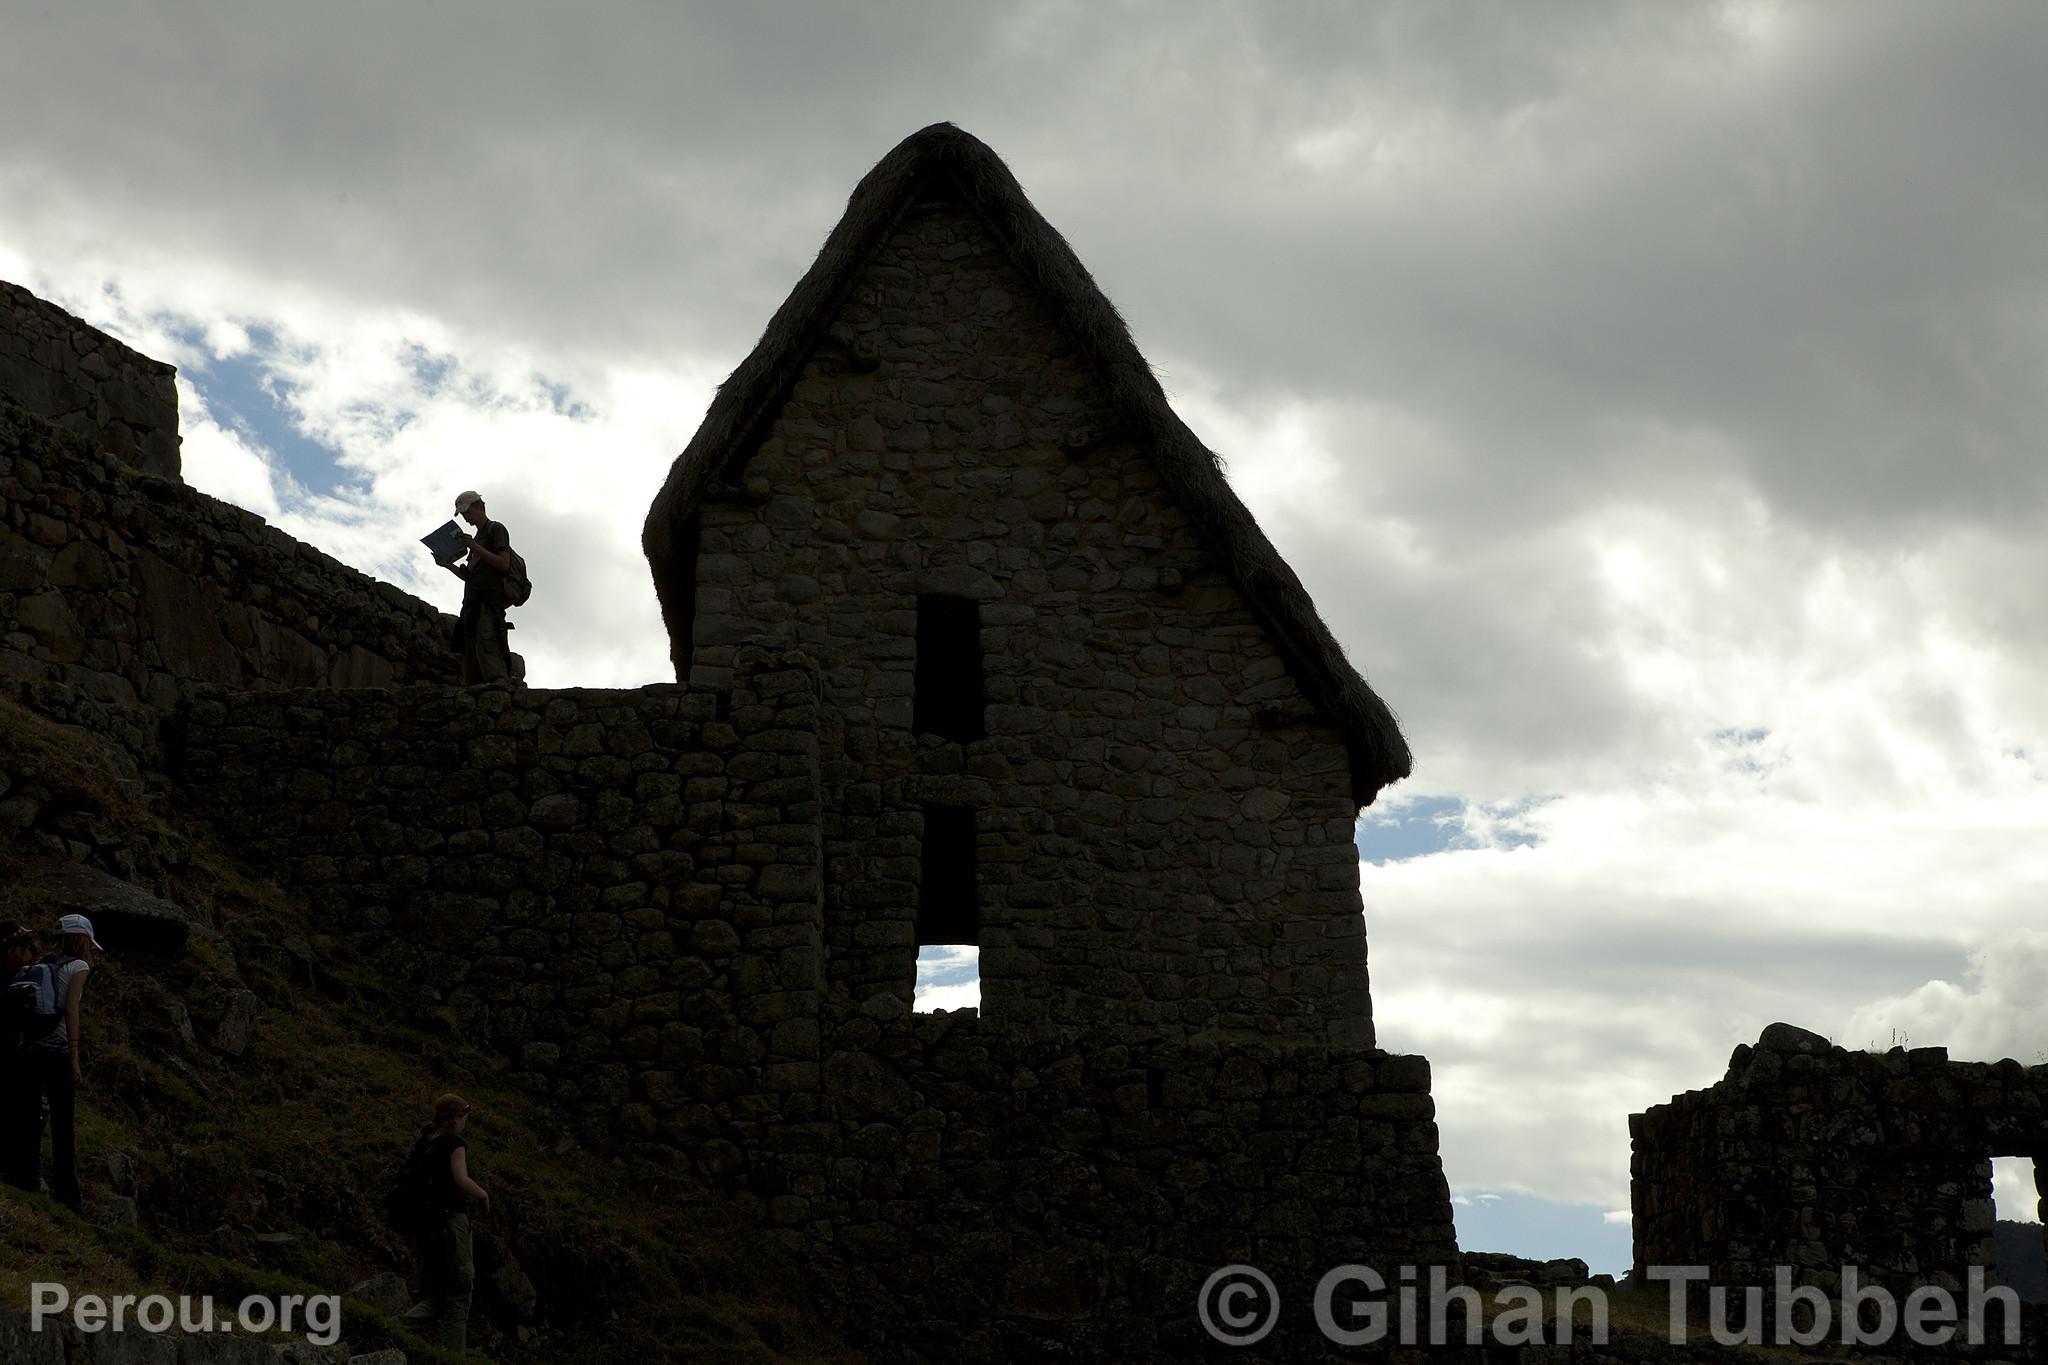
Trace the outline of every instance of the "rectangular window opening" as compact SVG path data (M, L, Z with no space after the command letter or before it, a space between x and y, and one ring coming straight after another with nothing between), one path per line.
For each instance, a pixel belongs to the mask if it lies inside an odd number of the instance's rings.
M931 945L977 945L979 934L975 811L972 807L925 805L920 892L917 919L917 941L920 948Z
M983 668L979 623L979 603L972 598L922 593L917 597L917 624L913 714L913 730L920 734L930 733L961 743L985 738Z

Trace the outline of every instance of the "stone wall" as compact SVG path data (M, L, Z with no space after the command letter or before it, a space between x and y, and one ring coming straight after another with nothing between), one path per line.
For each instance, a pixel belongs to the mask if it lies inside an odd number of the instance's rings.
M811 1263L831 1317L865 1343L950 1359L1012 1358L1062 1346L1088 1358L1176 1356L1192 1342L1194 1291L1215 1268L1256 1263L1306 1296L1329 1259L1450 1264L1456 1251L1424 1060L1363 1050L1264 1040L1194 1041L1153 1027L1008 1025L969 1014L913 1015L888 996L851 1011L826 991L817 676L809 661L753 649L733 652L729 688L655 687L631 692L408 688L389 694L312 690L202 697L188 708L182 784L231 844L276 875L379 963L415 1009L440 1012L467 1039L507 1053L564 1108L679 1170L673 1187L734 1195Z
M146 804L164 793L171 749L162 713L144 705L111 701L70 684L14 676L0 671L0 696L47 720L82 730L96 738L115 775L115 786L123 797Z
M0 402L13 403L82 438L123 465L176 481L181 473L179 415L173 367L143 355L56 306L15 285L0 280Z
M1342 734L1314 715L1280 654L1137 442L1120 432L1107 394L985 223L957 203L915 204L869 265L735 485L714 493L700 512L689 676L717 686L743 642L762 638L802 648L819 661L829 725L824 751L827 940L832 987L856 1006L878 996L910 1001L927 806L973 809L983 1011L1004 1023L1113 1022L1370 1044L1372 1036L1348 759ZM914 725L919 594L971 599L978 607L986 737L955 742Z
M170 710L194 683L248 689L294 686L377 687L412 681L455 681L451 618L397 588L370 578L267 525L262 518L167 479L138 474L17 407L0 404L0 678L65 683L100 701Z
M1722 1081L1631 1117L1635 1264L1707 1267L1715 1284L1770 1285L1777 1265L1793 1266L1795 1282L1836 1290L1842 1266L1856 1265L1861 1279L1901 1292L1924 1283L1954 1289L1967 1283L1968 1268L1992 1261L1993 1211L1989 1157L2048 1157L2048 1066L1950 1061L1944 1048L1895 1049L1881 1054L1844 1050L1805 1030L1775 1023L1752 1046L1737 1047Z
M28 863L54 860L95 867L154 892L164 892L168 873L187 864L190 850L185 838L165 826L132 818L133 804L146 798L141 764L163 761L156 716L139 708L120 708L97 702L59 684L23 684L0 689L0 882L20 876ZM103 756L105 767L91 761Z
M276 874L393 977L413 983L471 1039L517 1060L529 1083L633 1139L662 1139L699 1157L708 1175L725 1174L730 1141L759 1131L762 1097L817 1087L820 972L815 687L804 667L748 661L727 695L672 686L633 691L407 688L390 693L300 690L199 699L189 709L182 785L236 849Z
M1323 1359L1328 1350L1307 1311L1318 1279L1337 1264L1373 1264L1394 1284L1398 1265L1456 1265L1457 1250L1424 1058L1309 1044L1239 1041L1199 1044L1124 1025L1041 1033L958 1012L883 1023L855 1018L829 1034L824 1114L808 1149L781 1155L789 1192L769 1199L770 1220L796 1233L833 1317L861 1345L889 1350L890 1358L945 1360L1186 1360L1214 1351L1194 1312L1203 1281L1227 1265L1253 1264L1272 1276L1291 1311L1261 1358Z

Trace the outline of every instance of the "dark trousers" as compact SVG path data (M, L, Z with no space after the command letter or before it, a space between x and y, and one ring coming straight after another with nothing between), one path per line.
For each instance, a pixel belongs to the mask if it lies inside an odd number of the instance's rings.
M40 1180L43 1099L47 1095L52 1139L52 1193L59 1201L78 1211L83 1206L76 1168L75 1130L76 1096L68 1050L33 1046L17 1050L7 1065L6 1152L1 1173L10 1184L32 1191L39 1188Z
M485 606L474 600L465 600L455 633L455 644L460 659L463 684L474 685L504 680L510 677L508 636L504 608Z
M0 1179L15 1187L36 1192L41 1187L37 1170L42 1126L42 1099L36 1073L25 1049L16 1049L10 1045L0 1057Z
M437 1345L459 1354L465 1350L467 1322L471 1306L475 1274L471 1225L466 1212L435 1215L430 1225L415 1237L414 1248L421 1265L422 1297L398 1320L409 1329L434 1328Z

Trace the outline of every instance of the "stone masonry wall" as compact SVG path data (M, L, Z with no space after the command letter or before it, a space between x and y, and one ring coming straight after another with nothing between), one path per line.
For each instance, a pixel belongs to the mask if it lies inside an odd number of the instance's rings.
M799 1232L831 1311L856 1342L907 1360L1188 1360L1215 1350L1193 1311L1203 1281L1226 1265L1251 1264L1271 1275L1292 1312L1262 1348L1261 1359L1323 1359L1328 1351L1308 1309L1317 1280L1336 1264L1379 1266L1390 1284L1399 1265L1455 1265L1457 1251L1424 1058L1307 1044L1243 1041L1198 1044L1125 1025L1040 1033L957 1012L885 1022L854 1018L827 1035L826 1112L812 1152L782 1158L790 1192L769 1200L771 1221Z
M734 653L729 690L660 686L631 692L410 688L387 694L315 690L207 696L189 705L182 785L236 848L269 869L467 1038L519 1059L528 1081L630 1145L688 1168L679 1181L736 1197L808 1258L832 1318L870 1346L952 1360L1023 1358L1063 1345L1085 1358L1180 1358L1192 1340L1194 1291L1215 1268L1257 1263L1305 1300L1330 1257L1380 1264L1451 1262L1456 1250L1423 1059L1273 1039L1199 1042L1138 1026L1014 1027L968 1014L848 1013L824 991L819 704L809 661L748 649Z
M33 746L0 740L0 854L6 855L0 876L16 873L15 861L44 857L97 867L155 894L166 890L164 874L187 863L190 850L184 838L168 828L138 827L109 816L107 797L113 794L140 801L145 795L137 754L160 757L154 714L142 715L139 708L116 708L81 697L72 689L51 683L0 689L0 707L21 706L51 726L79 730L105 741L98 750L109 762L105 775L84 770L52 776L31 758ZM8 736L22 723L15 715L0 717ZM116 792L93 790L109 782Z
M22 410L0 405L0 678L67 684L102 702L170 711L194 683L249 689L298 686L377 687L412 681L455 681L451 618L397 588L370 578L267 525L261 518L169 479L137 474Z
M190 706L183 785L238 850L272 870L396 979L414 983L474 1041L516 1059L529 1083L633 1140L663 1140L690 1153L707 1179L739 1173L733 1140L752 1138L768 1120L812 1117L774 1110L775 1096L817 1089L820 958L814 682L802 667L744 666L729 697L673 686L628 691L408 688L389 693L305 689L202 699Z
M824 749L827 944L833 989L857 1006L879 996L910 1005L925 805L971 806L975 810L982 1009L992 1021L1124 1023L1370 1044L1372 1037L1348 760L1340 732L1314 715L1274 646L1132 437L1120 431L1101 386L982 220L955 203L913 206L862 277L734 488L716 491L701 511L690 677L717 686L742 642L763 638L802 648L819 661L830 733ZM979 604L987 737L962 743L913 732L918 594L970 597Z
M175 481L181 474L179 417L173 367L143 355L56 306L11 283L0 281L0 402L13 403L80 437L125 465Z
M1856 1265L1862 1279L1902 1292L1919 1284L1965 1286L1968 1268L1992 1262L1993 1212L1989 1157L2013 1155L2035 1158L2048 1155L2048 1066L1951 1062L1944 1048L1894 1049L1882 1054L1844 1050L1805 1030L1775 1023L1754 1046L1737 1047L1723 1081L1631 1117L1635 1258L1637 1266L1706 1266L1715 1284L1770 1285L1776 1266L1793 1266L1795 1282L1836 1290L1842 1266Z

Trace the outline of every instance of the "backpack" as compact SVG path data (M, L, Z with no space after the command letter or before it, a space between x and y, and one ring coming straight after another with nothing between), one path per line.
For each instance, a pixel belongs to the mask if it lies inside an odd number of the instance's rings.
M428 1226L434 1211L430 1204L431 1180L423 1158L432 1150L432 1144L421 1145L417 1140L413 1149L388 1183L384 1203L387 1220L394 1229L407 1234L418 1232Z
M526 563L522 556L508 546L505 552L510 561L511 571L504 576L504 593L507 607L523 606L529 599L532 587Z
M8 1030L23 1044L35 1043L46 1037L65 1021L65 1002L60 992L60 970L74 958L61 957L24 967L8 982L4 1007Z

